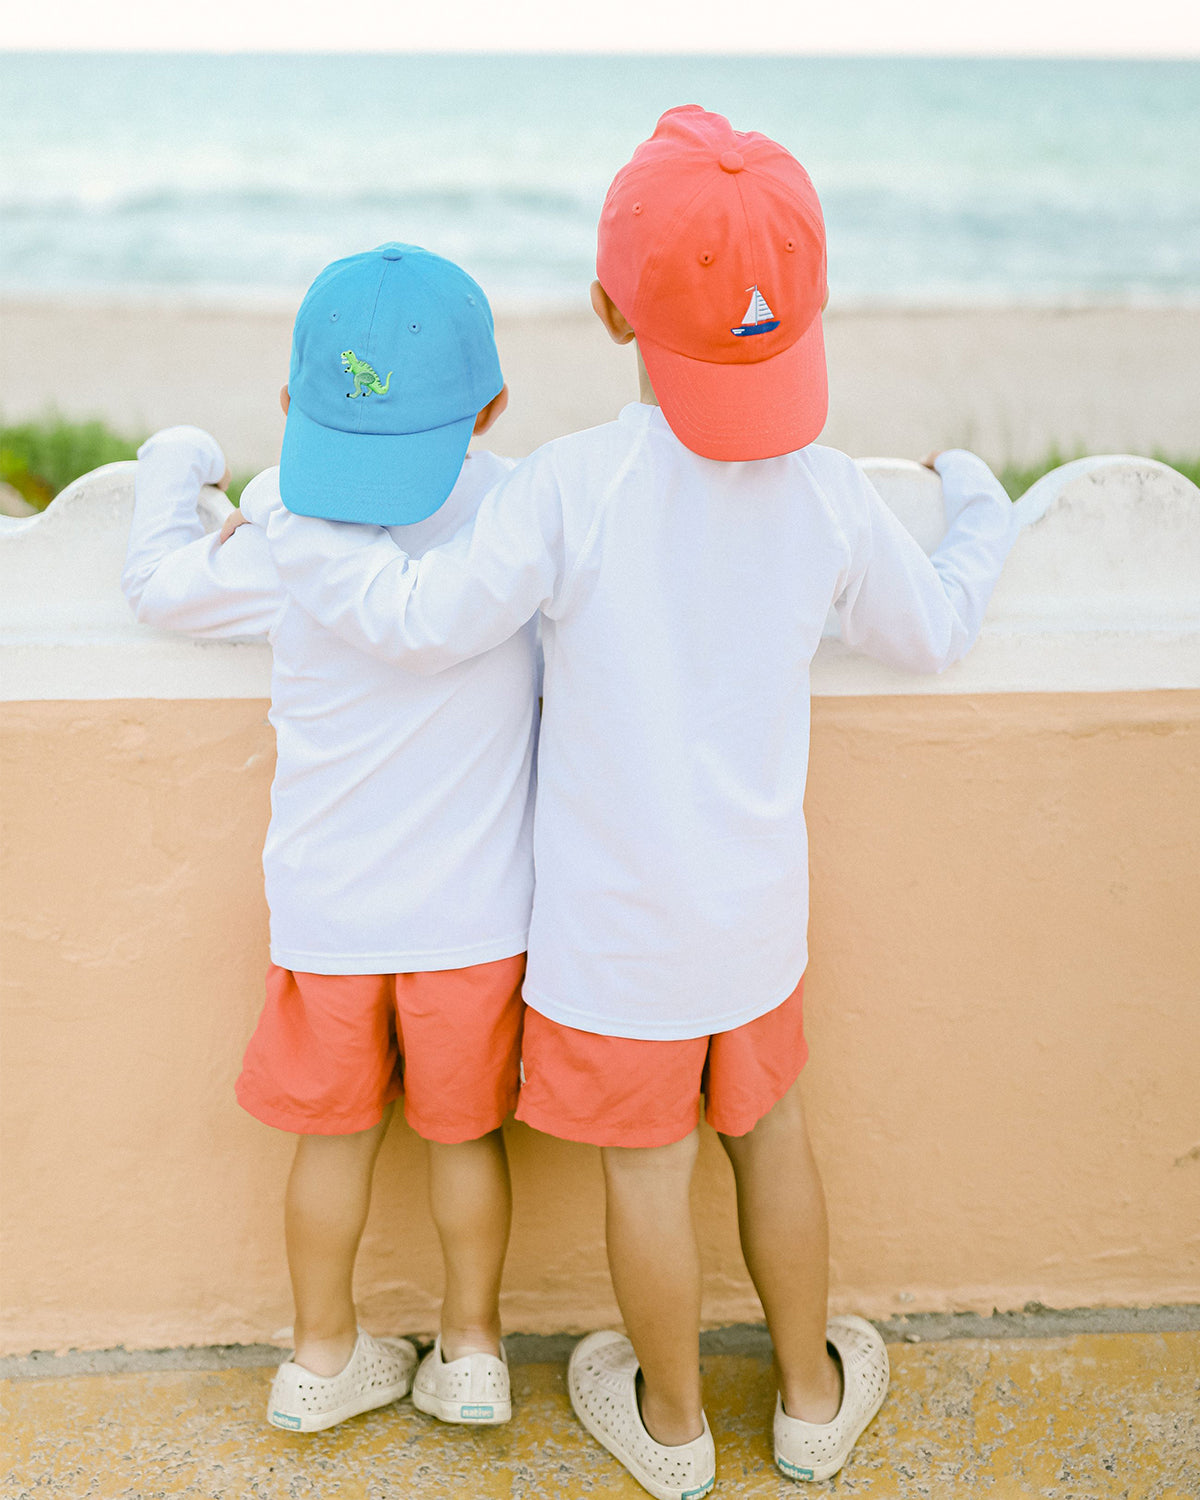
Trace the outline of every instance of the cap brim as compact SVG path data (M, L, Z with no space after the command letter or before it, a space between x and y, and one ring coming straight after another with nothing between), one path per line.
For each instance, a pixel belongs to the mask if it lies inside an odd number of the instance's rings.
M321 426L303 413L293 401L288 413L280 460L280 495L287 509L296 514L335 520L390 525L411 524L431 516L447 499L459 477L474 427L473 415L426 432L394 435L346 432Z
M724 461L746 461L778 456L801 449L817 439L825 424L828 410L828 386L821 317L818 313L804 333L785 350L756 363L717 363L698 360L639 339L639 347L658 401L669 426L684 445L701 456Z

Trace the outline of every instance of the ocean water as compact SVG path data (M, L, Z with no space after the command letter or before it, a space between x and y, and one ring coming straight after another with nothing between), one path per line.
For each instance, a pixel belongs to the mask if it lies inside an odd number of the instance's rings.
M471 56L165 56L0 54L0 294L27 295L150 294L291 304L325 262L391 238L424 244L463 263L500 305L581 305L594 265L594 226L608 181L668 106L695 101L783 141L810 170L827 214L832 298L840 305L1171 303L1200 301L1200 62Z

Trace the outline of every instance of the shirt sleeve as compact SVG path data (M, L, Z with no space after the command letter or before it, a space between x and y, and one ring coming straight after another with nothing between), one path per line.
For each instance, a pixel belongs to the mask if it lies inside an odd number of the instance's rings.
M271 554L285 589L307 613L351 645L376 657L398 661L417 673L433 673L490 649L514 634L540 610L550 610L564 580L564 544L560 494L551 463L534 454L486 494L475 519L444 544L415 559L403 552L385 528L300 517L273 503L266 519Z
M216 535L206 535L197 508L202 487L220 481L225 469L225 458L215 439L197 427L176 427L157 433L138 449L134 513L122 581L122 589L139 623L216 638L267 635L285 598L262 532L243 525L224 546Z
M835 604L844 643L894 668L917 672L939 673L966 654L976 640L990 598L1016 534L1013 507L1005 491L983 460L964 450L948 450L934 464L942 479L948 531L929 558L857 467L862 514L845 586Z

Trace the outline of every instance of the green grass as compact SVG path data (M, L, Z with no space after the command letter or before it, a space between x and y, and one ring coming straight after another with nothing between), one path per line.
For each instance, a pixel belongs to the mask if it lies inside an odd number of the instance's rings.
M1064 454L1053 448L1038 462L1032 465L1006 464L996 470L997 476L1012 499L1017 500L1039 479L1052 470L1082 455L1078 452Z
M13 486L34 509L43 510L61 490L81 475L109 463L132 459L144 437L133 438L118 434L99 421L73 422L53 415L41 420L11 425L0 423L0 481ZM235 476L227 494L235 505L251 475Z
M36 509L43 509L57 493L78 476L104 464L135 457L137 443L114 433L99 421L74 423L56 419L0 427L0 480L12 486Z
M42 420L15 425L0 424L0 481L10 484L39 511L75 478L107 463L134 458L141 439L116 434L100 421L72 422L53 415ZM995 471L1014 500L1026 492L1036 480L1053 469L1081 455L1052 449L1040 462L1031 465L1005 464ZM1160 452L1151 455L1182 473L1200 486L1200 458L1167 457ZM228 496L235 505L251 475L237 475L229 487Z
M1061 465L1083 456L1081 450L1065 454L1053 448L1041 461L1030 465L1006 464L996 469L997 474L1011 498L1018 499L1039 479ZM1157 450L1149 456L1183 474L1193 483L1200 487L1200 458L1187 459L1168 456Z

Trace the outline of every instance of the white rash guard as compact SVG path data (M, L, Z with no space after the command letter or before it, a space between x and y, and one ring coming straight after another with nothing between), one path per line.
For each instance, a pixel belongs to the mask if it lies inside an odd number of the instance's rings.
M325 974L395 973L456 968L515 955L526 947L532 891L532 825L538 679L536 631L532 623L475 658L432 678L357 649L313 620L282 588L261 529L243 525L223 547L196 517L199 490L222 476L225 458L213 437L184 426L155 434L138 452L135 511L122 587L140 622L208 637L269 636L274 652L270 717L278 739L271 819L263 857L274 963L290 969ZM511 470L511 461L478 452L467 459L455 489L440 510L423 522L368 534L389 536L416 555L470 526L484 493ZM245 495L269 503L278 499L276 468L253 479Z

